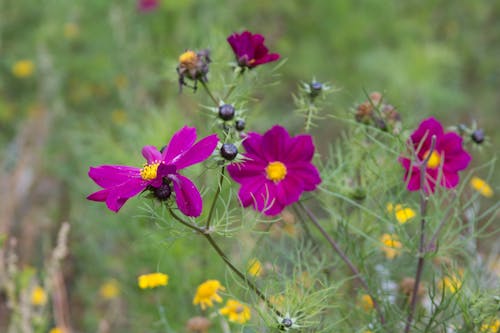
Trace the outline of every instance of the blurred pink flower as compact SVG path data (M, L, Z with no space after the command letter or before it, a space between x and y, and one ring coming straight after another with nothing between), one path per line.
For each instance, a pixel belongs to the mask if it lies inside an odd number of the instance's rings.
M471 156L463 149L462 143L462 139L457 133L451 132L444 133L442 125L435 118L431 117L422 121L419 126L411 135L407 143L417 155L416 161L405 157L399 157L398 160L406 170L404 178L407 183L407 187L409 191L418 191L422 188L421 179L420 166L427 157L428 159L425 169L425 174L426 183L423 189L427 192L433 193L438 180L440 186L450 189L456 187L459 182L459 177L458 172L467 168L471 160ZM434 150L431 153L431 144L433 135L436 141Z
M240 34L234 33L227 38L228 43L231 45L237 60L239 66L243 68L252 68L262 64L275 61L279 59L280 55L276 53L270 53L264 43L265 38L259 34L253 34L249 31L245 31Z
M159 6L160 0L138 0L137 3L137 7L139 11L143 12L147 12L154 11Z

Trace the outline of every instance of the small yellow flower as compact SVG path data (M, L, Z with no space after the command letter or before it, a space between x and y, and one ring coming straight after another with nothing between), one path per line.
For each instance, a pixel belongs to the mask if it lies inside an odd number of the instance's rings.
M495 333L499 332L500 326L500 320L498 319L494 319L488 324L483 324L481 327L481 331L479 332L490 333Z
M12 71L13 75L19 78L26 78L32 75L35 67L34 64L31 60L25 60L27 59L23 60L20 60L14 63L12 67Z
M404 207L400 204L392 205L394 204L390 203L388 204L387 205L387 211L390 213L394 213L395 216L397 221L401 224L405 223L411 219L416 216L416 212L413 209Z
M159 286L166 286L168 283L169 276L167 274L159 273L152 273L148 274L142 275L138 277L138 284L141 289L154 288L158 287Z
M225 289L218 280L208 280L198 286L193 302L194 305L200 304L203 311L208 307L212 307L214 301L221 303L222 299L218 292L219 290L224 291Z
M79 34L79 28L77 24L73 23L69 22L71 23L66 23L64 27L64 34L65 38L70 39L75 39Z
M470 186L475 190L485 197L490 199L493 195L493 191L489 184L481 178L473 176L470 181Z
M42 287L38 286L37 286L32 290L31 297L31 303L36 306L42 306L46 304L47 300L47 296L45 291Z
M127 115L125 111L121 109L116 109L112 111L111 116L112 122L118 125L124 124L127 120Z
M457 276L452 275L454 276L447 276L442 279L440 285L441 288L445 288L449 290L450 292L455 293L461 288L462 284L462 283L457 277Z
M363 294L361 297L359 304L364 310L368 312L372 310L374 308L374 304L372 298L367 294Z
M251 317L251 313L249 307L233 299L229 299L226 304L226 306L219 310L219 313L223 315L228 315L229 321L238 323L243 324L248 321Z
M381 248L382 250L385 254L386 258L390 259L394 259L400 252L401 247L402 249L402 243L398 240L398 236L394 234L386 234L388 233L381 235L380 241L384 244Z
M248 269L248 273L253 276L257 277L261 276L262 272L262 265L260 261L257 259L255 258L251 260Z
M52 328L49 332L50 333L64 333L64 332L61 328L57 327Z
M118 296L120 292L119 287L119 285L117 281L113 279L108 280L108 281L101 285L99 292L100 296L104 299L106 300L110 300Z

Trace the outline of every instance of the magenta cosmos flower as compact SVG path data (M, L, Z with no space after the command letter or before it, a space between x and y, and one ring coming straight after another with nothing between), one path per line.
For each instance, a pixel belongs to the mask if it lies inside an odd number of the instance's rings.
M160 0L137 0L137 7L139 11L145 12L149 12L154 10L158 7Z
M235 181L241 184L238 194L240 201L244 207L252 205L254 209L262 212L266 215L277 215L287 206L299 200L302 192L314 190L321 181L318 171L311 162L314 152L314 146L311 135L298 135L292 138L284 127L274 126L263 135L250 132L242 143L247 153L244 154L245 160L241 163L232 164L228 166L228 172Z
M98 185L104 188L88 196L87 199L106 203L107 207L111 210L117 212L127 200L145 190L150 190L155 197L160 200L167 200L170 196L173 188L177 205L181 212L188 216L195 217L201 215L202 205L201 195L192 181L179 173L179 171L189 166L206 160L213 152L218 142L218 138L215 134L204 138L195 143L197 137L195 128L185 127L174 134L169 144L160 152L153 146L146 146L141 150L146 162L142 168L116 165L103 165L96 167L90 167L88 175Z
M406 170L404 178L407 183L408 190L413 191L420 190L422 186L421 181L420 165L428 156L429 158L425 167L425 176L426 182L424 191L433 193L437 182L442 186L446 188L453 188L457 186L459 182L459 171L466 169L471 160L471 156L463 149L462 143L462 139L457 133L451 132L444 133L442 125L435 118L431 117L422 121L419 126L412 134L408 140L408 144L412 151L416 152L416 160L404 157L399 157L399 161ZM436 137L435 149L431 152L431 144L433 135Z
M252 68L262 64L275 61L279 59L280 55L276 53L270 53L264 43L265 38L259 34L253 34L248 31L244 31L242 34L234 33L227 38L227 40L231 46L235 54L239 66L245 68Z

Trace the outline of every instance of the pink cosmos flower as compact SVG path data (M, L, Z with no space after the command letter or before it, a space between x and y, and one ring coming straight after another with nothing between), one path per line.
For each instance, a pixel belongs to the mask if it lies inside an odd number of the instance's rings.
M160 0L138 0L137 3L137 7L139 11L143 12L147 12L155 10L158 7Z
M245 160L241 163L230 164L227 168L230 175L236 182L241 184L238 194L240 201L244 207L252 205L254 209L262 212L266 215L277 215L287 206L299 200L302 192L314 190L321 181L317 168L311 162L315 148L310 135L298 135L292 138L284 127L276 125L269 130L263 135L252 132L248 133L243 143L246 153L244 154Z
M239 66L245 68L252 68L262 64L275 61L279 59L280 55L276 53L270 53L264 43L265 38L259 34L253 34L248 31L244 31L242 34L234 33L227 38L227 40L231 46L235 54Z
M88 175L98 185L104 188L90 195L86 198L93 201L105 202L108 208L117 213L128 199L145 190L150 190L155 197L161 200L169 199L173 187L177 206L184 215L196 217L200 215L202 210L202 198L195 185L187 178L178 172L189 166L206 160L215 149L218 142L218 137L214 134L204 138L195 143L197 137L195 128L184 127L174 134L169 144L160 152L153 146L146 146L141 150L146 162L142 168L117 165L103 165L96 167L90 167Z
M448 189L456 187L459 182L459 171L466 169L471 160L471 156L463 149L462 143L462 139L457 133L451 132L444 133L442 125L435 118L431 117L422 121L419 126L412 134L408 140L408 144L416 153L417 157L417 161L404 157L397 159L406 170L404 178L407 183L407 190L414 191L420 190L422 186L421 181L420 165L429 156L425 170L425 175L426 183L423 189L427 192L433 193L437 182L439 181L439 185ZM431 152L431 144L433 135L436 137L435 149Z

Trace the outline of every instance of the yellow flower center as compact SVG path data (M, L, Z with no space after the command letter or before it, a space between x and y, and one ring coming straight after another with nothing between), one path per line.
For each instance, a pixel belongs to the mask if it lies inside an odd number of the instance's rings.
M275 182L278 182L284 179L287 173L287 169L285 165L281 162L277 161L273 161L275 162L270 162L266 168L266 172L267 178Z
M440 165L441 161L441 157L439 153L435 151L432 151L427 163L427 167L433 169L437 168ZM424 159L427 159L428 155L429 157L429 152L426 152L424 155Z
M140 170L140 174L142 179L145 180L151 180L156 178L157 176L157 170L160 163L158 162L154 162L156 163L147 164Z
M187 67L194 66L198 57L196 53L194 51L188 50L179 56L179 63L184 65Z

